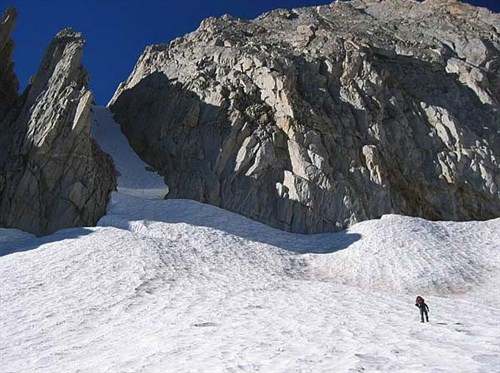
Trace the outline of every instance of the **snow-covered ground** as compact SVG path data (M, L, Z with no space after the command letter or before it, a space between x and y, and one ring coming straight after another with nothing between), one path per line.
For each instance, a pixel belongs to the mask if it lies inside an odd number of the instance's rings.
M121 173L119 193L114 193L108 214L101 219L98 227L63 230L41 239L15 230L0 230L0 372L418 372L499 372L500 366L500 219L483 222L431 222L421 219L393 215L355 225L345 232L307 236L282 232L221 209L191 201L159 199L166 187L130 150L113 123L105 108L97 108L96 137L105 150L111 153ZM430 323L421 324L414 300L417 294L424 295L430 308Z

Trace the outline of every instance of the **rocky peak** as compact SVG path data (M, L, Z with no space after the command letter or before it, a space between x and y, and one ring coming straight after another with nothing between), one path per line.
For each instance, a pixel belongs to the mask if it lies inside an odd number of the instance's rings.
M38 71L28 88L24 105L18 120L27 131L25 138L30 140L22 142L24 148L23 153L31 151L33 145L41 150L45 148L48 152L56 138L47 134L57 134L62 131L67 124L65 116L57 113L47 112L45 104L50 103L54 105L58 102L68 105L67 110L74 105L80 103L80 110L77 114L87 116L92 104L92 96L87 87L88 75L81 65L84 42L81 33L75 32L68 28L58 33L50 44L45 53ZM74 121L73 126L80 124L81 128L70 128L75 131L85 131L88 137L90 133L90 123L87 117L82 122Z
M2 134L3 150L0 166L0 225L17 228L40 235L48 234L62 228L93 225L105 212L109 194L116 186L115 172L111 159L101 151L90 135L91 121L92 95L87 86L88 76L81 63L82 50L84 43L82 35L68 28L57 34L47 49L37 74L18 101L15 116L4 119L2 126L5 130Z
M499 131L500 59L499 14L450 0L420 2L407 0L368 1L356 0L315 7L271 11L251 21L228 17L206 19L196 31L165 45L147 48L127 81L120 86L109 105L137 152L163 174L171 190L170 198L190 198L216 205L283 229L306 233L328 231L346 227L355 222L389 213L395 213L449 220L486 219L500 215Z
M81 33L74 32L70 27L57 33L47 49L45 53L37 74L32 81L29 91L28 101L35 99L47 86L47 84L56 84L50 89L58 90L70 84L76 84L82 86L86 86L88 82L88 75L81 66L80 62L83 52L84 41ZM49 80L55 76L65 78L59 80L55 79Z

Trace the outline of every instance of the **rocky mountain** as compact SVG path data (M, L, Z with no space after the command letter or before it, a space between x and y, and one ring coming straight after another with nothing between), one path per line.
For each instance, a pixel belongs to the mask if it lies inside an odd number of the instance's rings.
M2 134L0 138L0 226L17 228L39 235L47 234L62 228L94 225L105 212L109 194L116 186L115 170L111 158L101 151L90 135L91 121L92 94L87 87L88 77L80 62L84 42L80 33L67 29L57 34L47 50L38 72L21 96L17 96L18 82L13 72L12 54L13 42L10 36L15 22L16 12L10 8L3 17L0 24L0 130Z
M307 8L272 11L250 21L227 16L205 19L197 30L168 44L150 46L144 51L128 80L120 85L109 105L137 153L163 175L170 188L170 198L188 198L222 207L284 230L307 233L337 230L359 221L391 213L449 220L489 219L500 215L500 14L451 0L429 0L422 2L407 0L354 0Z

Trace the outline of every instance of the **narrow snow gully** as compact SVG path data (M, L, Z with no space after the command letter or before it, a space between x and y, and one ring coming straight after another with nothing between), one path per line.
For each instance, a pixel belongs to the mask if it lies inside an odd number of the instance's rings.
M148 165L143 161L139 157L130 146L127 139L120 129L120 125L114 121L112 113L106 107L100 106L94 106L93 110L94 124L92 132L92 136L96 139L102 150L111 155L119 173L117 189L118 193L149 199L163 199L168 192L168 187L166 186L162 177L156 173L148 170Z

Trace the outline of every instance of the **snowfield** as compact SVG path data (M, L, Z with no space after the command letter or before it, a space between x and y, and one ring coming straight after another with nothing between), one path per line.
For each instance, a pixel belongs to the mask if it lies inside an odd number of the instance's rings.
M119 187L98 227L69 229L41 238L13 229L0 229L0 372L362 372L499 372L500 364L500 218L484 222L431 222L422 219L391 215L358 224L343 232L305 236L283 232L215 207L185 200L162 200L168 190L161 178L148 170L130 148L105 108L95 108L96 125L94 135L104 149L112 155L120 172ZM430 323L422 323L413 299L420 293L430 306Z

